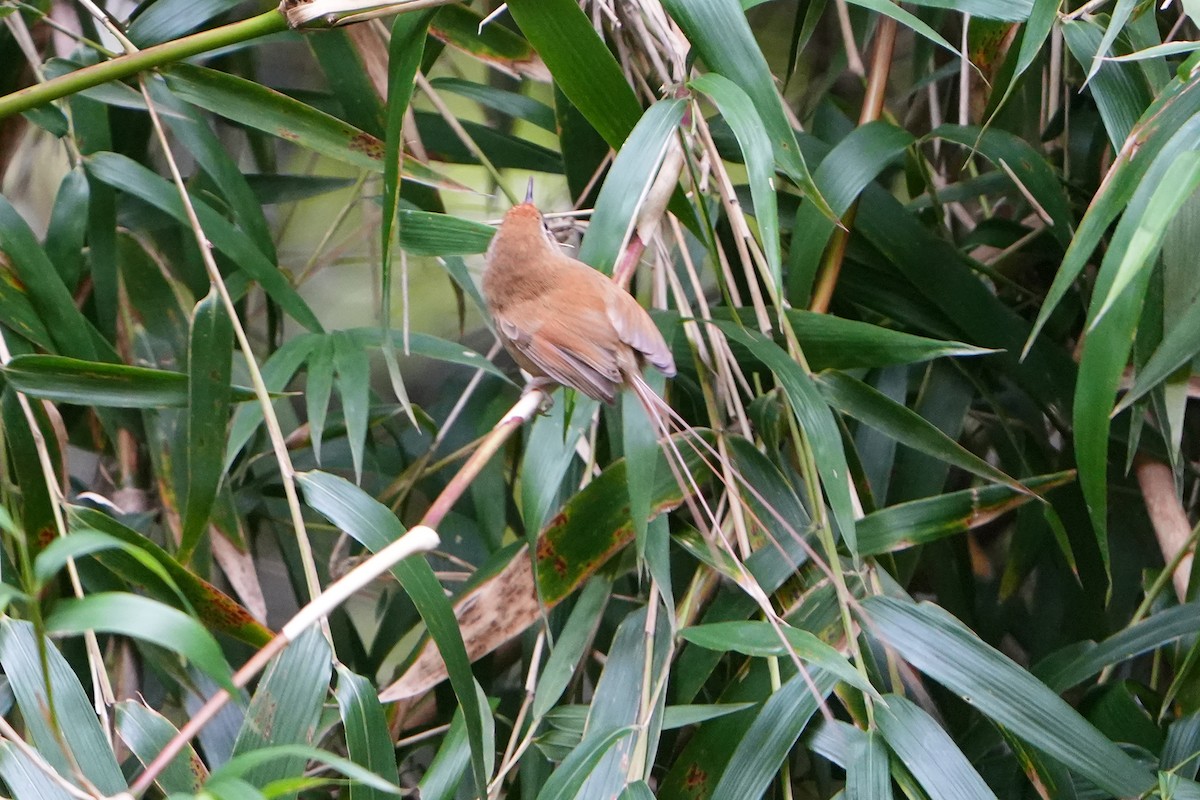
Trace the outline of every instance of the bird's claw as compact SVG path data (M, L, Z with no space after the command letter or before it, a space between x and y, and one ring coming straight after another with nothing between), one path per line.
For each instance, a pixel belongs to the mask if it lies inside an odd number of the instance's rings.
M553 406L554 402L551 393L557 384L553 380L542 377L532 377L526 384L522 392L522 396L533 392L539 392L543 395L543 400L538 410L538 414L547 414Z

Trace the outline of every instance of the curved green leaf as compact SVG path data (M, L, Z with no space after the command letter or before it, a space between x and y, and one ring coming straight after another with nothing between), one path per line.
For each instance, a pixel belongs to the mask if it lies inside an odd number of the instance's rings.
M1151 773L1103 735L1045 685L1002 654L983 642L959 621L936 606L878 596L863 601L864 625L906 660L1025 741L1090 780L1105 791L1118 796L1137 796L1149 790L1155 781ZM890 746L896 749L896 739L884 728Z
M215 639L193 618L176 609L149 598L122 592L103 592L61 602L45 622L50 633L81 634L89 630L118 634L152 643L183 656L232 693L237 692L231 681L232 672Z

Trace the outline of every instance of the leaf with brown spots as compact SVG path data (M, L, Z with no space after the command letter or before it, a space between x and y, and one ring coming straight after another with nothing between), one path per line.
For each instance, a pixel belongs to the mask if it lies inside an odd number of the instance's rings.
M100 531L141 549L162 566L191 606L197 619L210 630L219 631L255 647L261 647L273 637L272 632L260 623L242 606L211 584L185 569L163 549L139 533L103 513L92 509L71 507L71 528L88 528ZM120 550L109 550L95 554L96 560L118 577L133 585L143 587L156 598L177 608L181 608L180 598L151 570L130 554Z

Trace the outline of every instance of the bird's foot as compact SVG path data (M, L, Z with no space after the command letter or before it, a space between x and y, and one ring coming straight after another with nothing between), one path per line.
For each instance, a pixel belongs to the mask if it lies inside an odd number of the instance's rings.
M530 377L522 392L522 396L534 392L541 392L543 399L538 411L539 414L547 414L553 406L553 399L551 393L558 384L551 379L543 377Z

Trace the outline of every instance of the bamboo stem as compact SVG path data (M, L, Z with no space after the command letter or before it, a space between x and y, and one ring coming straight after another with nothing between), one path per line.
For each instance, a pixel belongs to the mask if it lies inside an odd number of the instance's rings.
M286 18L276 8L255 17L195 34L105 61L17 91L0 98L0 119L38 107L52 101L109 82L129 77L143 71L177 62L188 57L288 29Z

